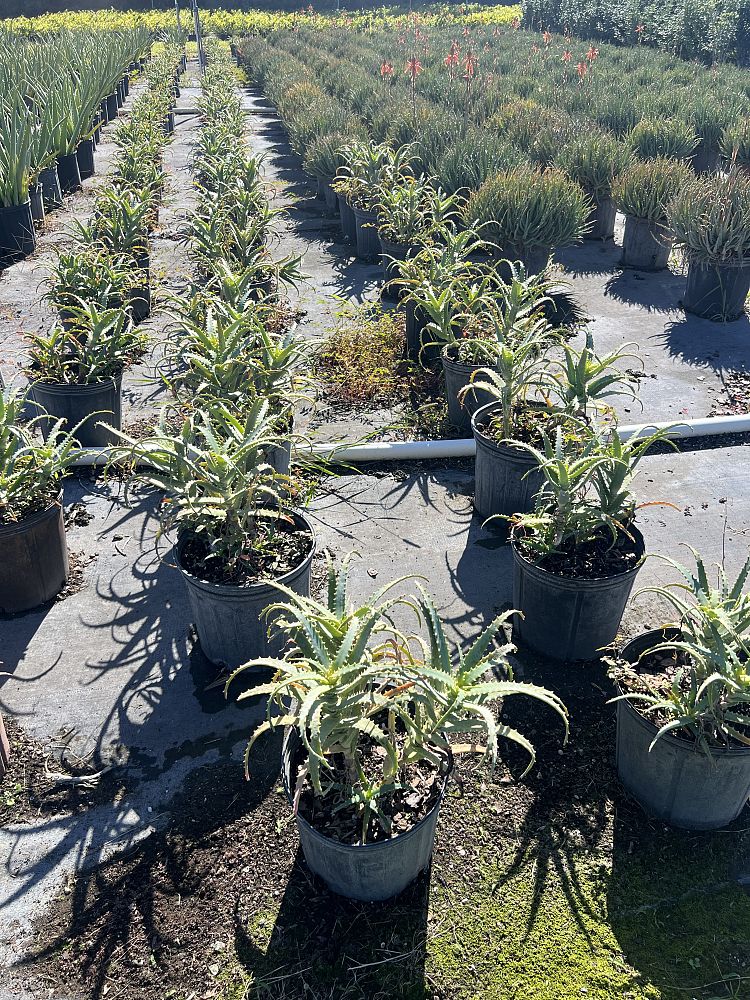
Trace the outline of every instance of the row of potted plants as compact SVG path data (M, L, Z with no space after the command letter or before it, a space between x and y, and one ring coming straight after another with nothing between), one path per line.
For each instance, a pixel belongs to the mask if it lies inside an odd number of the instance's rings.
M745 223L750 196L745 158L747 118L720 123L721 114L707 95L689 98L695 105L692 125L676 117L654 115L619 123L616 114L599 123L588 119L583 109L561 113L536 100L514 96L492 112L467 100L464 119L485 115L467 138L464 124L454 119L453 93L435 85L428 101L398 110L397 92L404 103L403 84L397 82L377 92L393 109L386 128L380 128L380 110L366 104L364 93L349 87L344 94L321 52L297 38L246 39L238 48L240 61L272 98L307 169L316 177L329 214L339 213L343 232L356 245L359 256L376 257L380 249L373 212L379 212L390 234L380 233L390 246L412 242L416 228L425 228L426 195L437 186L462 206L466 222L483 224L485 237L534 272L541 270L553 252L581 239L612 239L617 207L627 216L622 264L656 271L667 266L672 248L681 250L689 269L683 304L687 310L710 319L726 321L741 316L750 281L750 247ZM388 149L398 159L409 150L409 183L388 184ZM728 158L727 175L711 174L722 148ZM375 205L380 169L383 204ZM696 182L687 162L704 175ZM328 42L333 50L344 47L335 37ZM281 60L278 53L288 48L293 57ZM688 203L703 212L685 213ZM310 83L311 69L319 73L316 83ZM516 76L505 82L512 91ZM476 101L487 99L483 89ZM601 56L595 59L598 74Z
M26 374L30 384L26 393L10 395L4 408L6 447L3 456L2 558L0 562L0 608L6 612L23 612L55 597L69 574L62 506L62 477L81 447L99 447L114 440L114 430L102 420L119 427L123 370L144 351L148 340L138 324L150 307L148 234L156 223L163 179L159 158L166 139L165 110L173 103L178 53L168 51L150 63L146 73L147 87L134 100L129 119L119 125L113 137L121 150L108 183L101 187L88 223L75 223L70 246L57 248L46 295L59 316L49 332L30 336ZM30 419L20 426L20 416Z
M46 211L59 207L64 195L75 191L95 171L95 150L102 125L115 118L129 90L130 75L143 67L151 38L143 28L119 32L93 31L24 40L10 34L0 36L0 251L0 267L5 267L35 251L35 226L43 223Z

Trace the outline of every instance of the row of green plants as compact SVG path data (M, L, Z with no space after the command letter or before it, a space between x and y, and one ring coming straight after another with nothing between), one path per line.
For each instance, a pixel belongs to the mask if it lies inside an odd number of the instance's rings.
M129 88L130 75L141 68L151 39L144 27L118 32L87 31L58 33L55 37L26 39L9 31L0 31L0 267L5 267L35 250L35 223L42 224L46 209L60 207L63 196L79 188L82 180L94 174L95 147L101 126L116 116Z
M80 447L100 447L113 441L121 419L122 374L145 351L148 339L138 325L150 311L149 235L157 223L164 182L161 157L170 129L178 78L179 51L174 49L147 63L142 90L133 100L129 115L111 133L119 151L111 174L99 188L89 220L74 222L66 238L56 244L45 295L57 315L50 330L30 336L25 373L30 384L26 392L11 391L2 406L4 445L0 474L0 536L5 550L0 565L0 607L7 612L21 612L53 598L65 582L69 571L61 488L64 472L77 458Z
M330 215L339 210L343 232L356 242L361 256L394 255L394 244L403 252L446 212L458 211L468 225L478 224L502 256L520 258L532 271L541 271L553 251L582 239L612 239L617 209L626 216L622 264L644 270L666 269L673 249L679 249L689 266L683 303L688 310L715 320L733 320L742 314L750 280L750 173L748 166L750 119L739 114L748 97L737 89L734 109L703 89L706 85L695 68L676 75L692 87L670 102L689 102L681 116L659 112L654 95L651 60L664 58L649 52L642 58L637 93L612 93L606 72L593 91L585 81L568 87L574 99L568 110L560 107L565 88L556 84L548 94L537 83L532 100L519 82L516 59L520 57L518 31L491 41L496 55L481 75L477 65L489 59L451 41L445 60L436 59L430 38L429 63L416 59L421 71L396 74L397 57L383 58L383 47L393 38L311 32L244 40L234 47L239 61L274 102L308 171L317 178ZM559 73L575 75L558 56L568 43L550 37L533 57L554 83ZM391 149L397 159L408 159L408 179L385 197L382 174ZM599 74L605 58L614 64L617 52L590 54L586 73ZM473 65L472 77L462 81L460 69ZM375 68L380 57L381 80L374 84ZM597 93L605 104L596 116ZM377 212L383 220L378 241Z
M583 38L601 39L627 46L653 46L686 59L695 59L708 63L731 60L745 66L750 58L750 4L745 0L669 0L665 3L615 2L604 0L523 0L523 24L533 28L570 33Z

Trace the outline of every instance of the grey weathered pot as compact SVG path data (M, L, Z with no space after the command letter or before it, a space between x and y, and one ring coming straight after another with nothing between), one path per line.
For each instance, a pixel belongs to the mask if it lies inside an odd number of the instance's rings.
M729 322L740 318L745 313L745 303L750 287L750 264L739 267L708 264L694 260L689 262L685 293L683 297L683 305L686 311L717 322Z
M493 397L485 390L470 389L463 401L459 401L459 392L465 387L471 384L472 376L486 365L464 364L449 357L449 348L445 348L441 355L441 359L444 373L449 420L456 428L468 434L471 430L472 417L477 410L493 402Z
M56 163L51 166L41 171L39 178L42 188L42 193L45 206L47 210L55 208L61 207L63 203L63 197Z
M360 259L372 261L378 257L380 250L379 234L377 228L377 215L375 211L364 210L354 206L353 210L356 223L356 254Z
M343 234L352 244L356 244L356 219L354 211L343 196L339 194L337 197L340 222Z
M623 700L617 702L617 745L616 756L618 775L623 785L647 811L673 826L696 830L719 829L731 823L742 811L750 795L750 748L714 749L711 759L693 742L668 733L649 749L658 731L658 726L638 711L635 703ZM654 630L638 636L623 648L622 658L634 664L643 651L663 640L665 630Z
M23 204L6 207L0 207L0 267L6 267L26 257L34 252L36 245L36 236L33 223L30 200L28 198Z
M672 235L663 225L633 216L626 216L623 240L622 266L647 271L658 271L667 268L672 244Z
M526 512L532 509L535 496L542 484L543 477L533 456L524 449L510 445L495 442L485 432L489 418L500 409L500 402L493 402L479 408L472 416L471 427L476 443L474 509L483 520L495 515L509 515Z
M117 377L90 384L76 385L35 381L31 387L34 401L50 415L38 421L45 439L57 419L64 418L66 430L71 430L83 421L82 425L74 434L82 447L106 447L117 443L118 439L113 432L97 425L102 422L119 429L121 424L122 379Z
M513 607L523 614L514 618L514 633L522 642L541 654L555 660L567 661L596 659L614 641L636 576L641 567L645 548L642 535L634 526L630 530L636 541L639 559L636 566L624 573L597 579L565 577L553 574L532 563L520 553L516 541L512 539L513 569Z
M436 804L422 820L408 831L388 840L364 845L347 845L323 835L297 813L296 820L302 849L308 867L327 884L332 891L347 898L369 902L387 900L399 894L424 870L429 867L433 851L437 822L447 780L446 775ZM282 755L282 774L287 797L291 804L296 777L293 773L294 755L299 739L296 730L288 730L284 740Z
M42 185L40 181L30 186L29 189L30 209L33 222L39 225L43 225L45 218L45 212Z
M175 561L186 585L192 616L204 654L211 661L233 669L253 658L280 654L281 642L267 636L268 624L262 616L264 609L279 599L279 592L268 583L260 582L245 587L211 583L200 579L182 567L180 556L184 543L182 538L175 548ZM297 513L293 516L298 527L309 532L312 538L311 551L301 564L279 578L277 582L304 596L309 596L312 560L315 552L315 537L312 526L304 515Z
M598 240L611 239L614 235L616 212L616 207L612 197L594 202L594 206L587 219L588 228L584 235L584 240Z
M61 492L55 502L45 509L12 524L0 524L0 612L17 613L39 606L57 596L68 576L69 569Z
M317 177L319 188L319 194L325 206L325 212L326 216L333 217L337 214L338 208L338 203L337 194L331 185L331 177Z

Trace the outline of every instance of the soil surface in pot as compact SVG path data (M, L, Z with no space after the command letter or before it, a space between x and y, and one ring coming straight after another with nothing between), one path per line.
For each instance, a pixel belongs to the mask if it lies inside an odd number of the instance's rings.
M514 408L512 434L514 440L537 447L543 445L543 434L553 438L558 427L564 427L564 441L573 442L580 438L580 427L572 418L551 408L526 406L521 405ZM495 413L489 420L485 419L479 428L484 435L497 445L504 440L502 417ZM565 431L567 423L569 430Z
M397 781L404 786L379 801L386 825L390 825L390 838L409 831L426 816L438 801L443 776L426 762L407 766ZM341 793L332 792L322 798L316 797L308 776L304 779L299 804L299 814L322 835L346 844L355 845L362 843L362 822L360 812L348 807ZM375 744L363 747L360 759L363 769L369 780L378 780L382 775L384 750ZM380 822L372 816L369 823L366 838L366 844L381 842L390 839ZM333 756L331 780L341 788L346 787L346 772L341 754ZM297 771L303 758L298 752L295 763Z
M577 546L572 539L567 540L558 551L537 559L531 546L520 536L517 543L518 548L523 556L545 571L557 576L568 578L591 579L599 579L623 574L636 567L641 557L641 552L635 540L620 532L614 544L608 532Z
M0 526L17 524L26 518L45 510L57 500L60 490L60 484L48 484L45 489L34 491L14 502L13 507L0 507Z
M257 545L247 550L240 565L232 569L215 559L208 559L209 547L207 541L197 537L188 539L182 549L181 564L187 572L205 582L223 585L248 586L261 582L278 579L298 567L312 551L313 538L308 530L283 522L272 531L269 525L260 529Z

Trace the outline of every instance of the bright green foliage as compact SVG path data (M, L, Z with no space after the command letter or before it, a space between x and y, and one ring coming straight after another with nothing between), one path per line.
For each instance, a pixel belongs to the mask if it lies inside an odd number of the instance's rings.
M687 164L677 161L660 157L646 161L636 161L626 168L613 184L613 195L619 209L627 215L657 224L664 224L667 216L668 206L679 191L694 175Z
M692 178L681 186L668 208L668 219L678 244L689 259L708 264L743 266L750 262L750 175L733 169L728 175Z

